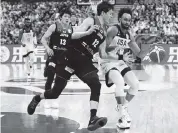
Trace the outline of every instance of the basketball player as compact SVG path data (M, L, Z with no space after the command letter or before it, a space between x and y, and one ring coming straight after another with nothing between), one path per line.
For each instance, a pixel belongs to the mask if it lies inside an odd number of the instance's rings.
M78 27L76 26L79 26L79 22L78 22L75 14L72 14L71 17L71 23L70 23L74 31L76 31L74 30Z
M45 72L47 77L47 80L45 86L45 90L47 90L51 89L51 87L54 77L56 70L55 72L55 67L58 62L60 57L65 57L61 55L64 54L67 49L69 43L71 39L71 38L76 39L77 39L85 35L85 33L83 32L72 34L73 33L73 29L70 23L71 15L71 11L68 9L64 9L60 14L61 20L56 21L56 23L51 25L48 29L44 35L41 40L41 42L44 46L46 50L48 55L48 59L47 59ZM94 27L93 27L91 28L90 28L89 32L86 32L90 34L90 32L94 31ZM49 41L49 46L48 43L48 39ZM50 41L49 39L50 37Z
M31 20L29 18L25 18L24 23L24 27L19 33L19 45L20 43L22 47L23 57L25 59L25 63L27 71L27 77L28 75L27 81L30 81L31 71L33 70L34 56L34 50L37 44L37 39L35 33L32 28Z
M89 131L93 131L98 128L103 127L107 122L107 118L105 117L96 117L99 101L101 85L97 74L98 70L97 69L93 64L92 60L95 53L97 53L100 48L100 46L104 43L105 39L107 25L108 25L111 18L112 18L113 12L113 7L110 3L106 2L101 2L101 3L97 5L97 14L95 17L91 16L84 20L82 24L76 29L76 32L82 32L87 31L90 27L94 25L98 25L99 29L95 32L94 32L90 35L89 35L77 40L73 40L69 48L68 56L67 56L69 60L70 66L75 72L76 75L85 83L89 86L91 90L90 101L90 118L89 122L87 130L88 129Z
M99 78L97 74L98 70L94 67L92 60L93 56L98 50L100 46L104 41L105 39L106 29L106 25L108 24L113 12L113 6L107 2L101 2L97 7L97 14L99 15L94 18L88 17L90 18L85 19L81 25L77 28L75 33L80 33L84 32L85 36L79 39L74 40L69 44L71 44L66 53L67 60L67 64L65 67L65 65L59 69L57 69L57 75L55 81L55 83L52 90L46 91L45 92L45 93L40 95L36 95L31 102L28 107L28 112L30 115L34 113L36 107L41 100L42 99L46 98L47 99L53 99L58 98L58 97L66 86L68 80L70 79L71 75L75 74L84 82L89 86L91 90L90 103L90 113L91 113L89 122L88 127L87 129L91 131L95 130L103 126L107 123L107 118L103 117L96 117L99 100L101 85L99 81ZM97 31L91 33L91 34L86 35L86 34L89 30L87 29L90 29L96 26L95 30Z
M139 82L137 78L129 66L130 63L134 62L133 56L131 51L137 56L141 58L145 56L148 52L148 50L142 52L136 43L132 34L130 31L131 22L132 18L132 11L128 8L121 8L118 14L118 21L121 23L110 27L107 31L106 46L103 46L103 49L101 49L100 54L101 59L100 63L103 70L105 74L106 80L106 84L109 88L113 84L117 85L116 86L115 93L115 97L117 102L117 106L119 113L120 116L117 125L119 128L124 129L130 128L131 123L131 119L127 111L127 103L129 103L133 98L136 94L139 88ZM124 86L125 82L130 86L130 88L125 96L124 90Z

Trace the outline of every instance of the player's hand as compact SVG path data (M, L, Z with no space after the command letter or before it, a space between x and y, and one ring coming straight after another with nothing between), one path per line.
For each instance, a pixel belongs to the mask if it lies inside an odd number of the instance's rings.
M98 25L95 25L91 26L89 30L87 32L88 36L89 35L94 32L96 32L96 30L99 30L99 26Z
M49 48L48 47L47 52L49 56L53 56L54 54L53 50Z
M125 62L130 64L134 62L135 60L131 54L129 53L131 52L128 52L123 55L123 59Z

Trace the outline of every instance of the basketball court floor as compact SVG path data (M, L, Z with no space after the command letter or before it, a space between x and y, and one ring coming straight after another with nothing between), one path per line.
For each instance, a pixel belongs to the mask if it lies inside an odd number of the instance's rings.
M27 114L27 106L31 100L34 94L44 92L45 79L43 76L43 71L44 65L35 65L34 72L31 83L26 83L25 71L24 66L20 64L1 64L1 76L0 74L1 89L0 93L1 99L1 118L1 132L4 133L89 133L86 128L87 127L90 113L89 108L89 103L90 89L83 83L75 77L73 77L60 97L56 100L43 100L37 108L35 114L31 116ZM139 65L133 67L135 73L140 81L140 89L136 97L129 105L129 112L132 118L132 125L130 130L122 131L118 132L136 133L178 133L178 65L159 65L139 66ZM106 126L93 132L96 133L118 133L116 129L116 123L118 119L118 113L116 110L116 102L114 98L114 86L108 89L105 85L104 78L99 72L102 86L98 116L105 116L108 118L108 122ZM46 105L50 105L52 107L46 107ZM127 90L128 86L124 89Z

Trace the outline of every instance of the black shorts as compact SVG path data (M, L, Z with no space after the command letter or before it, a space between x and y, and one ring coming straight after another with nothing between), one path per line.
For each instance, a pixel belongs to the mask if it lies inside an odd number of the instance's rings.
M56 76L60 77L66 80L69 80L71 76L72 76L74 72L69 66L68 60L66 56L66 52L68 51L64 51L56 52L54 50L54 56L48 56L46 63L47 68L48 67L51 66L55 68L55 70Z
M61 51L63 50L59 51L60 50L56 51L58 50L52 50L54 51L54 55L53 56L49 56L48 54L46 62L46 66L50 65L50 62L52 64L53 63L56 67L57 64L61 64L63 62L66 55L66 51Z
M63 58L63 59L58 60L63 62L61 63L58 62L56 66L56 74L57 76L62 78L66 80L69 80L71 76L75 74L75 75L83 81L83 77L88 74L92 72L98 73L98 69L94 66L91 58L88 58L88 57L73 49L69 49Z
M83 77L88 74L92 72L96 72L97 74L98 70L95 66L94 66L91 58L89 58L83 54L73 49L70 49L67 55L67 57L69 61L69 67L70 67L75 71L74 74L76 74L82 81L82 77Z

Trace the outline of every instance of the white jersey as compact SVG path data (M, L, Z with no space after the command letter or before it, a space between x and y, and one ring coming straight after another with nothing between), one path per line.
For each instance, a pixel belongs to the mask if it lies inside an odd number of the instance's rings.
M30 32L26 32L24 29L21 41L24 45L25 43L25 47L21 46L22 48L22 53L23 57L26 57L29 53L33 53L35 49L35 45L33 44L37 44L37 40L35 35L34 37L34 33L31 29Z
M116 25L116 26L118 29L118 33L114 38L111 44L109 45L113 46L117 46L115 49L115 50L109 52L109 54L114 55L114 56L120 54L118 55L123 55L125 53L130 51L131 52L130 48L128 44L130 41L130 37L129 33L126 34L122 33L122 32L119 25Z
M118 25L114 25L118 28L118 32L117 34L114 38L110 45L111 46L116 46L116 48L109 52L107 53L110 55L116 57L118 57L118 55L122 55L128 52L132 53L130 48L128 44L130 41L130 36L128 32L128 34L124 34L121 30L120 26ZM99 62L100 66L104 73L106 73L110 70L114 68L115 68L121 72L123 70L129 66L122 60L110 59L100 59Z
M36 37L34 37L34 34L32 30L29 31L31 32L24 32L22 36L21 42L24 44L29 45L34 45L35 42L36 44Z

